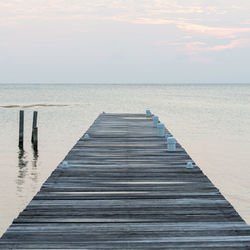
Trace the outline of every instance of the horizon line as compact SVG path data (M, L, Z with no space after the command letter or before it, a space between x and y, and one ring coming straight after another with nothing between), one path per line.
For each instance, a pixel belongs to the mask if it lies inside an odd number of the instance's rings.
M249 85L250 83L250 82L238 82L240 83L234 82L228 82L230 83L224 82L203 82L199 83L197 82L181 82L163 83L156 82L156 83L137 82L133 83L129 82L120 83L104 82L94 82L90 83L78 82L12 82L10 83L0 82L0 85L19 85L17 84L24 85L36 85L34 84L41 85L88 85L237 85L235 84L242 85Z

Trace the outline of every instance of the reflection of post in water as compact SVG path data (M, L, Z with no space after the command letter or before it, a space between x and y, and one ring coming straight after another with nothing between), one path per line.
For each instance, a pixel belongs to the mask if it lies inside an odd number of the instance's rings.
M18 163L19 169L21 169L27 165L28 161L25 160L26 156L26 154L25 150L19 150L18 157L18 161L19 159Z
M36 170L37 166L38 157L39 157L38 151L37 147L36 149L33 147L32 146L33 152L32 166L32 170Z
M37 163L39 155L38 153L38 149L36 147L36 150L33 146L32 149L33 147L33 153L32 166L30 176L31 179L33 184L35 184L31 186L33 187L31 188L36 189L36 185L37 185L38 178Z
M17 183L18 191L21 191L22 189L22 187L25 181L25 178L27 174L28 170L26 166L27 166L28 162L26 159L26 152L24 150L20 149L18 153L18 170Z
M33 147L33 162L36 162L38 159L39 154L38 153L38 149L35 150Z
M32 153L31 151L27 152L23 150L19 150L18 155L18 171L17 180L16 178L18 197L23 197L26 193L28 191L29 193L35 191L33 190L37 190L38 176L37 164L38 158L39 157L38 150L35 150L32 146ZM29 154L33 153L32 156ZM28 188L29 190L25 190Z

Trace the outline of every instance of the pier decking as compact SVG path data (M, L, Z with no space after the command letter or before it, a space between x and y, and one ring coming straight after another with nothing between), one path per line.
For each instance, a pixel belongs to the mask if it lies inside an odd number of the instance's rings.
M186 162L192 159L181 146L177 143L177 151L171 152L167 151L166 138L156 136L156 129L152 125L152 117L147 118L144 114L101 114L87 132L91 139L81 138L64 159L70 165L64 168L59 165L43 185L38 193L13 223L0 240L0 248L5 249L21 248L26 249L68 249L186 249L206 249L210 248L223 249L250 249L250 228L242 219L230 204L197 166L192 169L186 169Z

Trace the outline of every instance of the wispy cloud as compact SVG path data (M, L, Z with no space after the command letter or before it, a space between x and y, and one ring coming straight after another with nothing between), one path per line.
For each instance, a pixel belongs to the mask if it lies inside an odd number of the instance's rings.
M20 0L10 1L0 0L0 22L5 25L15 20L17 24L19 20L37 19L40 20L63 19L68 20L83 19L81 20L91 19L120 21L138 24L175 24L177 29L190 33L192 32L210 36L223 37L229 37L233 38L236 34L250 32L250 29L247 24L247 20L242 20L242 16L238 16L238 21L233 26L231 22L232 13L237 16L237 11L246 11L248 14L250 10L250 3L246 3L242 6L242 1L238 4L233 0L227 0L227 4L204 3L204 2L199 3L195 0L186 0L184 3L176 0L145 0L141 1L129 0L124 5L124 0L90 0L83 1L77 0L68 2L64 0L43 1L39 0ZM212 24L211 20L216 20ZM206 23L208 19L210 23Z
M190 23L186 23L182 22L183 23L177 23L177 28L187 31L196 32L209 36L214 36L218 37L231 38L235 37L235 35L242 33L250 33L250 28L244 27L214 27L203 25Z
M129 16L121 15L117 15L112 17L112 20L116 20L116 21L132 23L137 24L176 24L176 22L175 20L171 20L156 18L150 18L144 17L132 18Z
M250 39L236 39L231 41L227 44L218 45L210 47L208 47L196 48L197 51L221 51L231 49L239 48L250 47Z
M217 45L209 46L209 44L205 42L200 41L180 42L169 42L159 41L155 44L160 45L164 45L176 47L176 49L181 51L185 51L190 55L192 55L204 52L217 52L221 51L234 49L239 48L243 48L250 47L250 38L248 39L249 38L243 39L244 38L240 39L236 39L229 42L225 44L221 44Z
M230 27L222 26L220 27L203 25L199 24L192 23L181 20L176 19L172 19L148 18L137 18L133 19L126 16L113 16L112 19L118 21L133 23L138 24L174 24L177 28L186 32L190 35L191 32L198 33L206 36L210 36L224 38L235 38L237 34L250 33L250 28L248 27Z

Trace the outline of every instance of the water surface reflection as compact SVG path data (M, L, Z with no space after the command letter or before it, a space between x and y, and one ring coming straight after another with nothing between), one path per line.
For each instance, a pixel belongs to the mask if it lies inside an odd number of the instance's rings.
M39 156L39 154L38 150L34 150L32 147L31 151L28 152L24 150L19 150L18 155L18 169L16 181L17 185L17 195L20 197L24 197L25 195L24 193L26 189L32 189L29 191L36 189L38 180L38 172L37 168Z

